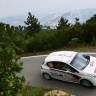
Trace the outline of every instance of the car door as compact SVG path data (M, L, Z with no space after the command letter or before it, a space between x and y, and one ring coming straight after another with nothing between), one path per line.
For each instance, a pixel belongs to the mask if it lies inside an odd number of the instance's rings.
M78 73L79 72L67 64L66 63L54 61L55 62L51 62L53 65L54 66L50 68L50 73L53 79L54 78L60 80L72 82L79 82L77 81L81 78L77 75Z
M51 77L56 79L63 80L63 73L61 71L61 66L60 62L55 61L51 62L53 61L50 62L53 64L53 67L50 67L50 73ZM48 63L47 64L48 66Z
M63 78L61 78L65 81L72 82L78 82L80 78L78 74L80 73L75 69L69 65L65 63L61 62L60 62L62 66L61 70L63 75Z

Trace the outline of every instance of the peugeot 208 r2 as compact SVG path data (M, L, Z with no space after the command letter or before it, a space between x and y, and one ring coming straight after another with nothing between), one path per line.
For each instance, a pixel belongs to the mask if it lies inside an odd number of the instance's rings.
M78 83L86 87L89 87L96 86L96 58L92 56L88 56L88 55L77 52L69 51L59 51L51 53L45 58L43 65L42 63L41 67L41 72L44 78L48 80L52 79L52 78L65 81L70 82Z

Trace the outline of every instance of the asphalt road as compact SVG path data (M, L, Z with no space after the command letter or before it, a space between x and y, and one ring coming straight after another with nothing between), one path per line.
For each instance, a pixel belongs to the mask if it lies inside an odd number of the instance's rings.
M33 86L41 86L49 88L62 89L69 92L73 92L72 93L77 95L78 96L96 96L96 87L90 88L85 88L82 86L78 84L75 84L62 81L56 80L47 80L43 79L42 75L41 75L40 71L41 67L40 69L42 63L46 56L36 56L38 57L33 56L32 57L28 57L22 58L19 60L23 62L23 65L24 69L22 71L20 75L24 75L26 79L27 83ZM96 56L96 54L92 53L94 54L90 54Z

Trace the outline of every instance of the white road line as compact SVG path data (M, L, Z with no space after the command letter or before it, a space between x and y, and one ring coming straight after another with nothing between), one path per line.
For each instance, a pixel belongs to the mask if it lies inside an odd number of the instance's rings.
M43 57L48 55L37 55L35 56L31 56L25 57L21 57L21 59L29 58L38 57ZM92 52L82 52L80 53L89 54L96 54L96 53Z
M36 57L43 57L48 55L37 55L35 56L31 56L25 57L21 57L21 59L29 58Z

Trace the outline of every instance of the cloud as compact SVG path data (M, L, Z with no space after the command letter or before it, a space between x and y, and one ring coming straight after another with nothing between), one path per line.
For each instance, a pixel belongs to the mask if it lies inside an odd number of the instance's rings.
M30 12L28 11L32 12L51 13L61 12L65 12L73 10L81 9L90 8L96 8L96 0L0 0L0 16L9 16L18 14L22 14L26 12Z

